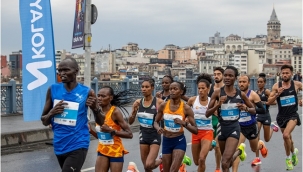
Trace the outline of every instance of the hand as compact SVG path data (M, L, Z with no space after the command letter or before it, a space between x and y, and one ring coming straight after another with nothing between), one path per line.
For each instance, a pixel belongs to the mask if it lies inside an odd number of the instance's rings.
M174 121L176 124L185 125L185 122L178 118L175 118Z
M135 101L134 106L134 111L137 112L139 108L140 104L140 102L139 101Z
M164 129L160 127L157 131L157 133L161 135L162 134L164 133Z
M65 102L64 103L62 99L61 101L57 103L54 107L54 108L51 109L49 113L51 114L51 116L58 114L62 114L66 105L67 105L69 104Z
M101 127L101 131L104 132L110 133L110 132L114 130L108 126L109 125L103 124Z
M221 105L227 100L227 96L221 96L219 100L219 104Z
M303 99L299 100L299 106L303 107L302 106L302 100Z
M277 94L278 94L279 97L280 95L284 90L284 89L285 88L282 87L278 88Z
M98 101L96 96L94 95L92 96L90 96L87 98L86 105L90 107L93 111L97 111L97 110L99 106L98 105Z
M159 90L156 94L157 99L158 98L162 98L161 90L160 92Z
M245 111L247 107L244 103L237 103L237 105L236 105L241 111Z

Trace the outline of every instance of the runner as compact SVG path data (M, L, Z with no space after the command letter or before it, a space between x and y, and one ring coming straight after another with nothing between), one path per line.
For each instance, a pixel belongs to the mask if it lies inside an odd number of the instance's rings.
M259 132L256 119L256 113L258 113L259 114L265 114L265 108L264 108L260 98L254 91L249 89L250 83L250 79L247 75L243 75L239 77L238 81L238 85L241 91L244 92L251 102L256 106L255 111L257 112L255 113L249 112L248 111L246 107L244 107L245 111L241 111L240 114L239 125L240 123L240 131L241 131L240 135L239 144L244 143L247 138L249 141L250 147L253 152L255 152L256 156L256 157L251 164L253 166L262 164L261 163L261 161L259 157L259 150L260 150L263 157L264 158L266 158L268 153L267 149L263 141L259 140L258 136ZM238 157L234 162L233 165L233 172L237 172L240 161Z
M260 131L263 125L264 134L264 138L265 142L269 142L270 138L271 139L273 132L273 131L278 132L279 128L272 122L271 121L271 117L269 113L269 106L271 105L275 105L276 103L276 101L271 104L270 105L267 101L270 94L270 90L265 88L266 80L266 76L264 73L260 73L258 78L257 83L259 90L256 91L256 92L259 96L266 110L266 113L264 114L257 114L257 118L256 116L258 126L259 136L258 136L260 140Z
M302 89L302 83L297 81L292 81L291 78L293 74L293 68L290 64L281 66L281 72L282 80L272 86L272 91L269 98L268 97L268 102L271 103L277 100L278 106L278 113L276 119L277 123L280 128L283 135L284 144L286 155L286 170L292 170L298 163L298 149L294 147L294 142L293 142L291 133L294 129L296 125L301 126L301 121L297 112L298 110L298 104L297 91ZM292 153L292 155L289 154Z
M205 161L206 163L206 158L210 149L213 138L212 118L210 116L209 118L205 117L205 113L208 107L208 106L210 99L208 96L208 94L212 80L210 75L203 73L202 74L198 76L196 81L198 89L198 96L194 96L189 99L187 104L191 107L192 107L194 113L194 117L198 128L198 134L192 134L192 154L194 161L195 165L199 166L198 167L198 172L205 172L206 166Z
M212 96L210 101L208 110L206 112L206 117L211 116L214 112L218 110L218 114L220 125L218 129L218 139L220 148L222 155L222 159L221 163L223 172L228 172L233 162L239 155L242 162L246 159L245 144L241 143L237 150L240 134L240 128L238 120L240 115L240 110L244 110L245 105L249 107L248 111L255 114L255 109L252 104L249 100L244 93L234 87L234 84L237 78L238 74L238 70L233 66L227 66L226 70L225 68L223 79L225 86L219 89L215 90ZM215 102L218 101L218 103Z
M127 138L131 139L133 136L132 132L128 124L123 118L123 116L119 108L123 105L130 102L122 100L125 95L126 91L121 92L115 95L113 89L108 86L103 86L99 91L97 95L99 105L102 109L102 111L106 114L104 123L100 125L96 125L96 130L99 142L97 150L97 156L95 168L95 172L113 171L122 172L123 165L124 161L124 154L128 153L124 148L121 138Z
M182 101L181 100L181 96L185 94L186 90L183 83L177 81L172 83L169 90L170 94L170 99L166 102L162 103L159 108L154 124L154 128L157 130L158 134L163 134L162 157L162 161L164 169L164 172L176 172L178 171L186 150L187 145L185 136L184 135L184 127L191 132L197 134L198 131L196 125L194 118L194 114L191 108ZM164 116L164 121L165 125L164 128L160 127L158 123ZM189 123L184 121L187 116Z
M43 125L48 126L51 124L54 135L53 142L54 150L60 166L63 172L68 172L72 171L80 172L80 171L85 160L90 141L90 136L88 127L87 110L88 106L93 110L96 122L100 123L104 121L104 117L98 109L96 98L93 90L81 84L77 83L76 77L79 70L76 60L72 58L66 58L59 63L58 70L62 82L51 85L47 91L45 104L41 118Z
M222 155L221 154L218 142L217 130L219 123L217 112L216 110L215 112L212 116L212 125L214 132L214 139L212 142L212 147L214 147L215 153L216 164L216 168L215 172L220 172L220 163ZM219 89L224 86L223 79L223 77L224 69L220 67L216 67L215 69L214 67L214 79L215 83L211 85L208 97L211 97L215 89Z
M159 98L160 98L165 101L169 100L170 98L169 88L171 83L174 82L173 77L169 75L165 75L162 79L162 89L164 90L160 91L159 90L156 94L156 97Z
M156 168L162 163L161 159L156 160L160 147L161 141L161 137L153 127L154 120L157 113L158 108L163 101L162 99L158 98L152 96L152 91L153 93L155 83L154 79L147 79L142 82L141 90L144 97L142 99L138 99L134 102L133 107L132 114L129 119L129 124L133 124L137 115L140 123L140 129L139 138L141 158L145 171L147 172L151 171Z

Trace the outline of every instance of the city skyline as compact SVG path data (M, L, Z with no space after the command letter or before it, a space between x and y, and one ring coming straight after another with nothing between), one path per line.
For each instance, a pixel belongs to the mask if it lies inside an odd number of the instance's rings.
M273 2L265 2L261 0L243 2L240 0L232 0L224 2L220 1L219 2L178 0L172 1L133 1L135 0L100 1L92 0L92 3L96 5L98 9L98 19L92 27L92 51L98 51L102 48L107 50L109 43L112 49L118 49L130 42L138 43L141 49L148 48L156 50L160 50L167 44L174 44L178 46L190 46L199 42L208 42L209 37L213 36L217 31L221 33L221 36L226 37L232 34L236 34L242 37L253 37L259 34L267 35L266 25L270 17L273 7L273 3L278 17L281 23L281 36L295 36L302 37L302 1L298 0L288 0L290 1L277 0ZM83 48L71 49L75 1L67 1L51 0L53 17L53 22L55 45L55 49L60 50L65 48L68 52L79 53L84 53ZM19 8L12 8L19 6L19 0L1 1L1 55L7 55L14 51L22 50L21 41L21 29L19 13Z

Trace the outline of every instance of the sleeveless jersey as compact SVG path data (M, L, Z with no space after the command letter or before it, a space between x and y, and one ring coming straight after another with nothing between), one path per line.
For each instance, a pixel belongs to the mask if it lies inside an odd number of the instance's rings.
M111 134L107 132L101 132L100 130L100 126L97 125L96 128L97 133L99 142L98 146L97 151L106 156L113 157L122 157L123 155L128 153L124 148L123 144L122 143L122 139L119 137L115 135L113 136L111 136ZM110 110L106 113L104 124L105 124L117 131L121 131L121 127L112 120L112 114L115 108L115 106L112 106Z
M238 124L238 120L240 115L240 111L236 105L238 103L242 103L243 101L241 97L241 91L238 89L236 89L236 94L232 97L228 96L225 92L224 90L225 86L224 86L220 88L220 97L223 96L227 96L227 97L226 101L222 104L218 111L219 112L218 115L219 121L222 127L223 126L227 126L236 123Z
M197 96L194 103L192 108L194 113L194 118L198 129L201 130L213 130L212 123L212 119L211 115L208 119L205 115L206 111L208 107L209 101L210 103L210 99L208 96L208 104L205 106L201 105L199 100L199 96Z
M178 118L184 121L185 119L184 109L184 105L183 101L180 102L180 106L179 107L176 111L172 112L169 107L170 105L170 100L168 100L166 104L163 112L164 124L164 128L166 131L175 132L183 132L183 126L179 124L176 124L174 121L175 118Z
M278 116L288 116L297 113L298 109L298 106L297 93L296 93L294 81L291 81L291 85L289 89L285 89L280 95L277 99L278 107L279 111L278 112ZM282 87L282 82L278 82L279 88Z
M269 112L269 105L264 104L268 101L268 97L266 95L266 88L264 88L264 89L259 95L259 91L257 90L256 92L259 96L261 100L266 111L266 113Z
M239 122L240 126L248 126L256 123L256 115L251 114L245 111L241 111L240 114ZM249 90L246 95L249 98L251 91L252 90Z
M78 83L74 89L69 92L66 90L63 83L58 83L51 85L51 97L54 107L59 101L63 100L68 103L64 110L63 114L58 114L53 117L51 121L52 128L54 135L53 142L55 155L59 155L64 154L80 148L88 148L90 141L90 136L88 127L87 110L86 102L90 88Z
M164 100L164 102L165 102L170 99L170 95L166 96L163 96L164 91L161 92L162 96L162 100Z
M157 111L156 102L157 98L155 97L154 96L151 105L148 107L144 107L143 105L144 103L143 99L141 99L139 108L137 113L137 117L140 124L140 130L143 132L151 133L154 132L158 133L157 132L154 128L153 125L156 114L157 116Z
M211 97L214 91L214 84L211 84L210 91L209 89L208 97Z

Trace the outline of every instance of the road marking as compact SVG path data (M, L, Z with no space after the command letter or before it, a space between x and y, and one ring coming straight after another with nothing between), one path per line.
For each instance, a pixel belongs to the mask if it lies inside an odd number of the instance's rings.
M81 170L81 172L85 172L90 171L95 169L95 167L92 167L88 168Z

